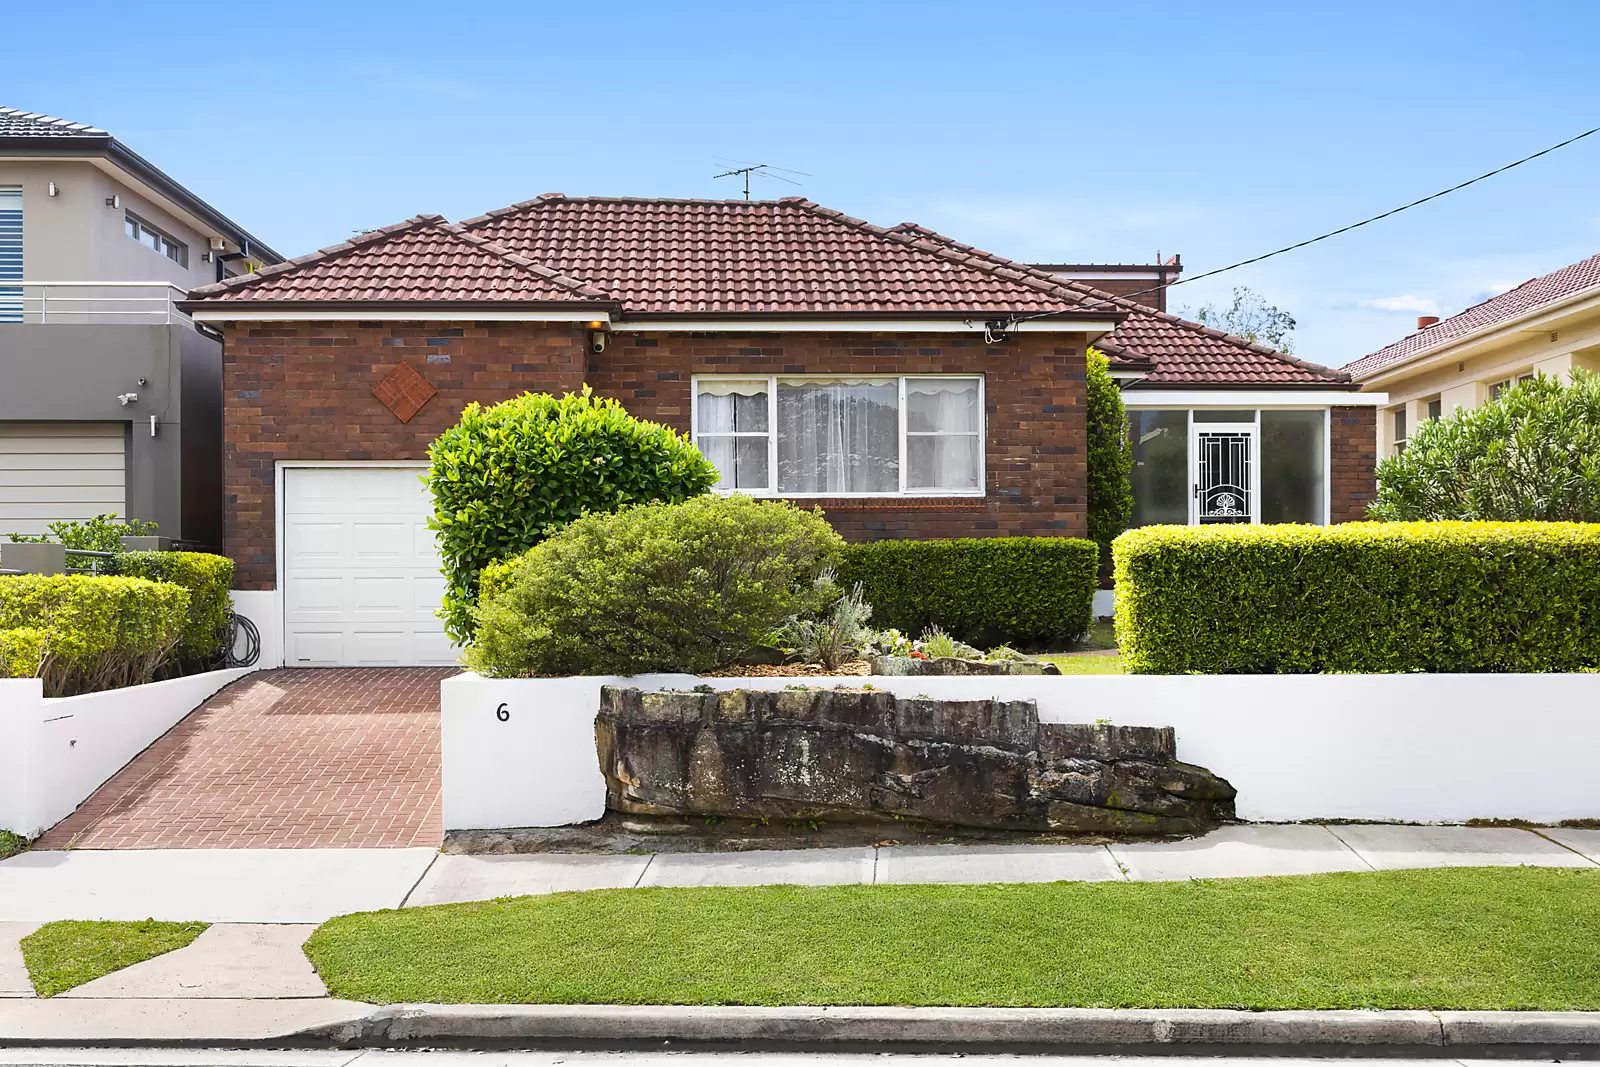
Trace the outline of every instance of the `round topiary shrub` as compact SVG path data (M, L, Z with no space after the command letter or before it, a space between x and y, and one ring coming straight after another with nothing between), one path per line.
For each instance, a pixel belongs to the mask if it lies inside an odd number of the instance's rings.
M1417 426L1402 453L1382 460L1377 466L1378 496L1368 509L1371 517L1382 521L1451 520L1600 522L1600 376L1576 369L1570 386L1543 374L1518 385L1477 408L1459 410Z
M527 551L561 526L588 512L607 512L638 503L681 501L707 492L718 481L716 469L687 438L664 426L631 417L616 400L595 397L587 386L580 395L527 394L486 408L470 403L457 423L430 446L430 469L424 478L435 503L432 521L447 583L442 614L450 637L462 644L472 637L472 607L478 596L479 575L485 566Z
M475 610L476 637L462 658L470 669L491 677L707 671L739 659L792 616L815 611L819 576L835 563L844 542L818 511L804 511L783 502L705 495L680 503L637 506L618 512L587 515L562 527L526 554L496 572L492 588Z

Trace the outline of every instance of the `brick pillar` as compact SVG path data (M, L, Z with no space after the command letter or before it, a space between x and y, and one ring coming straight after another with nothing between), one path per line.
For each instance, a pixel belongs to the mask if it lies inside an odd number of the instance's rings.
M1330 523L1358 521L1367 518L1366 507L1376 496L1375 466L1377 461L1376 409L1372 407L1336 406L1331 409L1330 474Z

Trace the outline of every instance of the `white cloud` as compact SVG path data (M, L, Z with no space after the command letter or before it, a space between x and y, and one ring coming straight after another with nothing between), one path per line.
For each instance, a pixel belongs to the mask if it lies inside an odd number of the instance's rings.
M1405 294L1359 301L1359 306L1392 312L1404 312L1430 315L1439 313L1438 305L1432 300L1411 294Z

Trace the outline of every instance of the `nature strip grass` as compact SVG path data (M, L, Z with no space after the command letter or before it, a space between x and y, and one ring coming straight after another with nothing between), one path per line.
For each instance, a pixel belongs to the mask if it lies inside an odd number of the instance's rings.
M1600 1010L1600 871L1518 868L1432 870L1164 883L1087 883L607 890L358 914L333 919L312 935L306 949L334 996L375 1002L1196 1007Z
M42 997L53 996L120 969L189 945L209 924L196 922L180 923L147 921L133 922L87 921L60 921L48 923L21 940L20 946L34 990Z

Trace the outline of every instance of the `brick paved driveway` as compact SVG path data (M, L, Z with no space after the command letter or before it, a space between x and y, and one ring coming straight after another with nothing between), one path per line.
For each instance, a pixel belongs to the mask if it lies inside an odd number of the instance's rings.
M438 683L454 669L416 668L352 668L348 669L283 669L254 673L220 692L163 736L36 843L35 848L275 848L436 846L441 840Z

